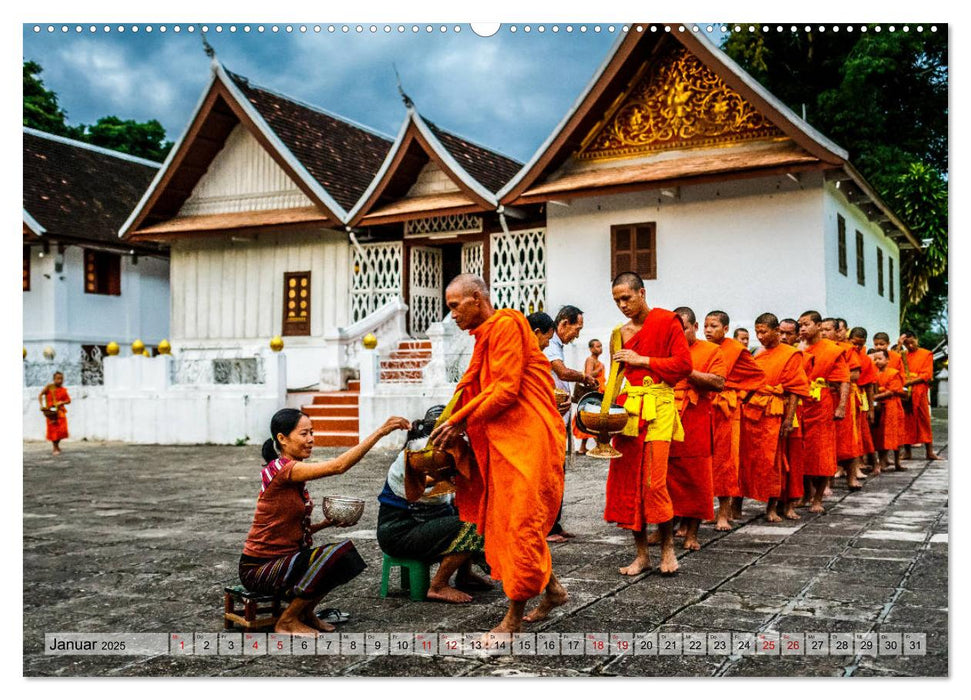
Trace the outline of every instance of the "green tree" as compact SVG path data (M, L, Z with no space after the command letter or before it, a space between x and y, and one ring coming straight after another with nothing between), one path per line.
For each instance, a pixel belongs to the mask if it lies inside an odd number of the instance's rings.
M64 136L72 136L77 132L66 125L66 113L59 107L57 95L53 91L47 90L40 76L44 69L37 63L32 61L23 61L23 125L53 134Z
M155 119L144 122L137 122L133 120L122 120L115 116L100 117L94 125L85 126L84 140L94 145L161 162L173 145L171 141L166 141L164 127Z

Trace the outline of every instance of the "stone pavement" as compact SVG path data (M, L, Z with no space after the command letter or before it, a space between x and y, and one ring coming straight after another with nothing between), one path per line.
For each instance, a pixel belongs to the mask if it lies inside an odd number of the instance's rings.
M696 632L913 632L926 634L926 656L687 656L319 656L50 656L42 653L45 632L222 632L222 588L236 580L236 565L251 519L259 482L259 448L252 446L142 446L68 441L61 458L52 458L45 443L24 443L24 642L24 675L31 676L948 676L948 462L907 461L908 470L870 478L861 492L849 493L839 483L824 515L770 525L760 518L761 504L746 502L742 524L730 533L715 533L710 525L702 526L700 552L680 552L680 573L668 579L653 573L627 579L616 572L633 557L630 535L602 521L606 462L578 457L567 475L564 523L579 537L553 547L554 567L570 594L570 602L527 631L569 633ZM503 615L506 601L498 588L463 606L410 601L393 583L388 599L379 597L381 555L374 537L377 501L391 456L375 451L349 473L310 484L315 503L325 494L349 494L368 499L364 517L353 529L324 531L351 537L370 568L323 603L352 613L340 632L477 632L489 630ZM934 430L946 457L947 416L935 410ZM337 453L319 448L314 459Z

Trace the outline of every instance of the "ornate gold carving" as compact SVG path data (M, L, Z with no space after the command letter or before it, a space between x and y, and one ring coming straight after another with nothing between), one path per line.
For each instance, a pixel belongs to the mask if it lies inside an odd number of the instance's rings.
M670 52L642 72L641 76L633 81L634 87L619 103L615 113L607 115L606 122L588 136L576 157L582 160L595 160L633 156L661 150L707 146L725 142L783 136L782 132L719 78L715 73L692 54L682 48Z

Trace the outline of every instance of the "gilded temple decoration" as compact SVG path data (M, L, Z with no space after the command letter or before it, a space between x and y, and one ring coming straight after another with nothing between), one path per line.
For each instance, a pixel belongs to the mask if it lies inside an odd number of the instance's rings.
M668 53L642 71L632 82L633 88L615 103L620 105L587 137L576 156L580 160L597 160L633 156L663 150L699 147L750 139L781 137L784 133L773 125L739 94L728 86L709 68L684 48Z

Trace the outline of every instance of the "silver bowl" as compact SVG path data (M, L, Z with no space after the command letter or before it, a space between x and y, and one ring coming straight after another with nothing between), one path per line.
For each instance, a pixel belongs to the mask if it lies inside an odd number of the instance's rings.
M357 523L363 512L365 503L364 500L350 497L330 496L325 496L322 500L322 507L324 516L335 524L347 526Z

